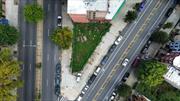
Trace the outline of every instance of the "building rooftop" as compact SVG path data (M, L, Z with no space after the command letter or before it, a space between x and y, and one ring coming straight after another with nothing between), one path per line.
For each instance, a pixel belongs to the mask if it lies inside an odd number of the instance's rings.
M87 10L92 11L107 11L107 14L105 18L108 19L112 19L118 10L124 2L126 0L68 0L68 9L67 13L70 14L79 14L83 15L82 14L86 15L87 14Z
M168 67L168 71L164 76L165 80L173 86L178 89L180 89L180 71L175 68L171 66Z

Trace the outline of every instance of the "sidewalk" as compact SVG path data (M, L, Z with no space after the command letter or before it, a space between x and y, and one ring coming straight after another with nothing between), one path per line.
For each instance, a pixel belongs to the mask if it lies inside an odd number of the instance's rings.
M78 96L82 89L85 85L87 81L94 71L96 67L100 62L104 55L106 55L107 52L109 48L114 42L117 36L119 35L118 32L123 30L126 25L128 25L124 22L124 18L125 16L127 11L131 9L133 9L132 8L136 2L140 2L142 0L128 0L124 6L121 11L115 19L111 22L112 24L112 25L109 32L102 38L102 41L96 49L92 56L90 58L88 62L85 66L82 72L81 71L82 75L81 80L78 84L75 79L76 77L73 75L71 73L70 66L69 68L71 57L72 49L67 50L63 51L62 52L62 77L61 88L62 96L66 97L69 100L73 100Z

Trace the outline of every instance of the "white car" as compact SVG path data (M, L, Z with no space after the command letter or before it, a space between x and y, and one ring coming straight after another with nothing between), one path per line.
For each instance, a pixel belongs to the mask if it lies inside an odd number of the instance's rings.
M129 59L126 58L122 63L122 66L125 66L123 67L127 66L128 62L129 64Z
M62 25L62 18L63 17L59 16L57 18L57 23L58 27L61 27Z
M85 90L87 91L89 87L87 84L84 89Z
M80 97L79 95L76 101L81 101L82 99L81 95Z
M78 73L76 77L76 81L79 82L81 78L81 73Z
M94 75L97 75L101 69L99 66L94 73Z
M123 37L120 35L116 40L114 43L116 45L118 45L122 39Z
M110 101L113 101L115 98L116 94L117 93L113 92L110 98Z

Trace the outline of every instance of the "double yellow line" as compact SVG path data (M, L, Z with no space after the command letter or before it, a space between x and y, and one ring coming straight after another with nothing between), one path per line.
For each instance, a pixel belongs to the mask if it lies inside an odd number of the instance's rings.
M116 72L119 67L120 65L121 67L121 63L124 58L125 58L135 42L139 37L140 35L140 33L142 33L148 24L151 19L150 19L154 14L159 7L160 7L162 3L161 1L163 0L158 0L157 4L155 6L146 19L144 23L138 31L135 36L131 42L125 50L122 55L118 61L118 64L115 65L110 73L103 84L102 85L101 87L97 92L94 98L93 97L93 101L98 101L96 100L97 98L102 92L107 85L110 80L111 80L113 76Z

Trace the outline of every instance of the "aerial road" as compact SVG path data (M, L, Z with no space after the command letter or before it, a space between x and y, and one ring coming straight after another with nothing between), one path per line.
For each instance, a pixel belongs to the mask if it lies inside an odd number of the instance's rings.
M97 77L83 97L82 101L108 101L110 96L115 88L121 80L122 78L129 68L131 63L133 62L133 60L140 51L145 44L149 38L151 34L159 24L162 19L163 19L166 12L173 4L173 0L146 0L145 8L144 9L139 15L137 19L123 30L122 32L123 38L120 44L111 55L108 60L106 64L102 67L103 69L98 73ZM130 60L129 64L125 67L122 66L122 62L126 57Z
M19 98L18 96L18 101L33 101L35 98L35 72L36 50L36 24L34 24L26 22L23 13L23 9L26 4L32 3L35 1L33 0L20 0L19 5L19 10L18 15L19 13L19 20L18 18L20 32L21 34L19 44L19 55L18 59L22 62L22 72L21 79L22 79L24 83L23 88L18 90Z
M61 0L44 0L43 3L44 6L43 7L45 13L44 17L43 32L43 54L42 71L42 101L57 101L58 97L55 94L54 84L55 76L55 69L56 65L59 61L59 51L57 46L53 43L51 41L49 38L49 35L53 33L54 30L57 26L57 18L60 14L61 16Z

